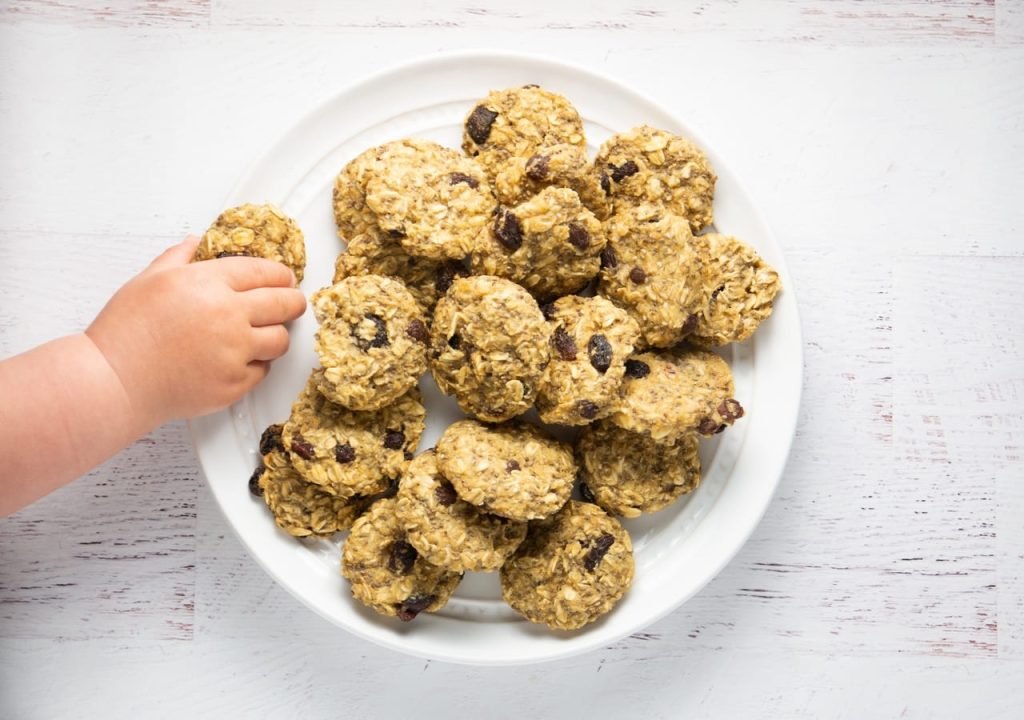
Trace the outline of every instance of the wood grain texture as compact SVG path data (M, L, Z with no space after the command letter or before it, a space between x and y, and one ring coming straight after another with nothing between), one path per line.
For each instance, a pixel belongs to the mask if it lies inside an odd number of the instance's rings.
M480 46L556 55L620 79L678 112L726 158L765 211L787 255L799 301L805 340L805 388L796 441L776 499L747 546L703 592L660 622L602 651L540 667L481 670L421 661L376 648L328 625L273 583L245 553L210 498L181 422L166 426L67 488L0 523L0 717L297 716L351 715L524 717L1017 717L1024 704L1024 415L1024 306L1018 284L1024 269L1024 208L1018 200L1024 145L1024 34L1020 2L597 3L521 3L498 10L447 0L427 6L170 0L166 2L19 2L0 7L0 357L84 327L113 291L166 245L206 227L237 177L279 132L309 108L365 73L415 56Z

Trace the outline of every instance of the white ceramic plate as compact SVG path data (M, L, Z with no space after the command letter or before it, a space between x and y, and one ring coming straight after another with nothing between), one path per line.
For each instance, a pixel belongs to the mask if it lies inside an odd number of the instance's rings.
M780 273L785 287L772 316L748 342L725 349L746 416L730 430L703 445L704 481L694 494L653 515L626 521L635 547L636 577L632 589L608 616L575 633L552 632L522 620L502 602L496 574L468 573L453 599L436 615L422 614L411 624L378 616L355 602L339 572L340 540L297 541L277 529L262 501L248 494L247 479L258 462L257 441L264 426L286 419L292 402L317 359L312 347L316 326L311 310L293 324L291 350L275 363L267 381L231 409L192 422L191 429L198 456L218 504L250 553L278 583L323 617L357 635L393 649L427 658L482 665L517 664L560 658L605 646L661 618L701 589L736 553L764 514L784 467L796 423L802 379L801 339L793 288L780 250L765 223L723 159L689 127L659 105L624 86L581 68L545 59L509 54L475 53L442 56L415 62L372 76L320 105L274 143L228 196L226 204L273 202L298 221L306 236L308 261L303 288L308 294L331 282L334 260L342 246L336 235L331 206L332 180L347 161L369 146L413 135L459 148L463 116L491 89L533 83L568 96L584 117L591 154L612 133L646 123L689 137L702 146L719 176L715 204L716 227L750 242ZM440 394L428 376L423 381L429 424L419 447L430 448L447 425L461 415L455 403Z

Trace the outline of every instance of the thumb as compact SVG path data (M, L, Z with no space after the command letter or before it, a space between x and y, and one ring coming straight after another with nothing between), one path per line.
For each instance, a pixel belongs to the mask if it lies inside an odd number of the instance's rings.
M191 261L200 240L196 236L189 235L181 242L169 248L151 262L144 272L155 272L187 264Z

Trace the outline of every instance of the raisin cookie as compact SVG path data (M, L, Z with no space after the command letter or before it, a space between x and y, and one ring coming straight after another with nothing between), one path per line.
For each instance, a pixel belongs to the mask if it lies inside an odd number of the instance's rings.
M733 397L734 387L731 373L726 361L710 351L680 349L667 352L638 354L626 361L626 374L619 403L609 420L623 429L646 434L657 442L671 444L694 432L707 436L720 432L744 415L743 407Z
M600 148L594 164L602 171L601 184L611 198L617 212L622 206L650 203L657 204L687 220L695 234L712 223L714 189L717 178L702 151L690 141L667 132L644 125L612 136Z
M709 260L705 265L704 278L707 303L699 315L696 328L689 341L704 346L716 346L744 340L752 335L757 328L772 312L774 299L782 286L777 272L772 268L750 247L733 237L714 233L703 235L708 244Z
M359 236L368 234L372 235L379 231L376 215L366 203L366 187L370 179L376 175L381 165L380 156L386 146L378 146L366 150L347 163L335 179L332 200L335 220L340 238L347 242Z
M380 500L355 522L344 544L342 555L342 575L350 581L353 597L382 615L395 616L404 621L411 621L421 612L435 612L446 604L461 580L462 574L439 567L424 559L409 542L396 513L397 499Z
M411 460L425 426L425 413L419 389L414 387L392 404L379 410L362 412L352 411L325 398L318 389L324 370L318 369L311 374L306 386L293 406L290 417L283 427L282 442L299 474L307 480L342 498L350 498L356 495L369 496L386 491L392 481L400 476Z
M375 215L378 227L389 235L398 239L404 249L412 255L439 260L447 258L460 259L469 254L475 239L494 213L496 203L486 175L476 163L453 150L429 141L407 139L387 144L378 156L379 168L368 176L365 188L365 203Z
M638 324L623 310L601 297L566 296L542 308L550 330L551 358L535 404L543 422L570 425L583 425L612 413L624 375L625 359L631 355L640 335Z
M577 291L585 287L600 269L600 254L607 243L601 224L593 214L583 206L575 191L565 188L548 187L525 202L512 208L499 208L492 223L479 237L472 256L471 266L474 273L499 276L515 281L539 298L551 298Z
M453 261L442 262L409 255L397 240L377 231L355 236L349 241L345 250L336 257L333 283L337 283L349 277L363 275L377 275L391 277L402 282L420 306L427 320L431 316L438 298L446 292L455 277L468 275L468 271L460 264Z
M320 326L315 339L315 347L324 369L319 388L327 398L354 410L375 410L389 404L410 390L427 368L427 348L429 332L419 304L399 281L375 275L351 276L312 295L313 310Z
M515 205L525 201L547 187L560 187L574 190L584 205L599 219L605 220L611 212L611 202L600 184L600 177L594 165L587 157L585 148L580 145L562 144L540 149L533 155L514 157L498 172L494 184L494 192L500 204Z
M624 596L633 581L634 565L631 539L620 523L595 504L569 501L564 508L549 520L531 524L526 540L501 569L502 598L514 609L532 622L563 630L578 629L604 615Z
M396 513L409 541L425 560L452 571L496 571L525 538L528 525L485 512L459 498L454 488L438 470L435 452L429 451L414 459L401 479L397 498Z
M501 278L490 276L473 276L455 279L447 294L440 299L435 310L431 331L431 368L434 378L443 393L455 396L460 407L466 412L488 421L499 422L523 413L532 405L550 356L544 317L532 296L520 286Z
M494 426L471 420L462 420L450 425L439 440L436 448L438 468L454 487L460 499L511 520L524 521L547 517L562 507L570 496L576 473L571 447L549 436L537 427L523 423L512 423Z
M491 92L470 111L464 122L463 149L481 165L491 179L495 179L513 158L530 158L540 150L564 144L585 148L585 140L583 124L578 112L566 98L533 85L528 85Z
M685 435L672 445L659 444L647 436L623 430L610 423L602 422L585 428L578 441L577 453L581 470L581 490L585 498L591 499L609 513L630 518L656 511L670 504L682 495L694 491L701 482L701 466L698 451L698 436L694 434Z
M273 205L244 204L224 211L203 235L195 251L193 261L202 261L227 256L238 255L260 257L279 262L287 266L295 273L296 283L302 282L306 261L304 235L295 222Z
M654 205L641 205L617 212L607 223L608 245L601 258L602 270L599 277L598 292L626 310L639 324L644 344L655 347L668 347L677 343L694 330L698 321L698 314L705 304L703 273L706 245L702 239L694 239L685 220Z
M261 440L262 462L250 479L250 490L261 496L272 513L277 526L294 537L327 536L350 527L359 514L368 506L368 502L362 497L347 499L338 497L324 491L322 487L306 481L295 470L281 442L282 425L272 425L266 429Z

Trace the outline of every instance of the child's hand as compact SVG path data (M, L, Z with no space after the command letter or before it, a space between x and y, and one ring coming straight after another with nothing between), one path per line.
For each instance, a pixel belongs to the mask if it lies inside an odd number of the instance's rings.
M128 396L137 423L151 428L170 419L207 414L234 402L266 376L270 361L285 353L290 339L283 323L301 316L307 303L302 292L294 288L294 275L285 265L260 258L230 257L190 264L198 239L190 238L164 252L148 268L124 285L111 299L86 332L116 372Z

